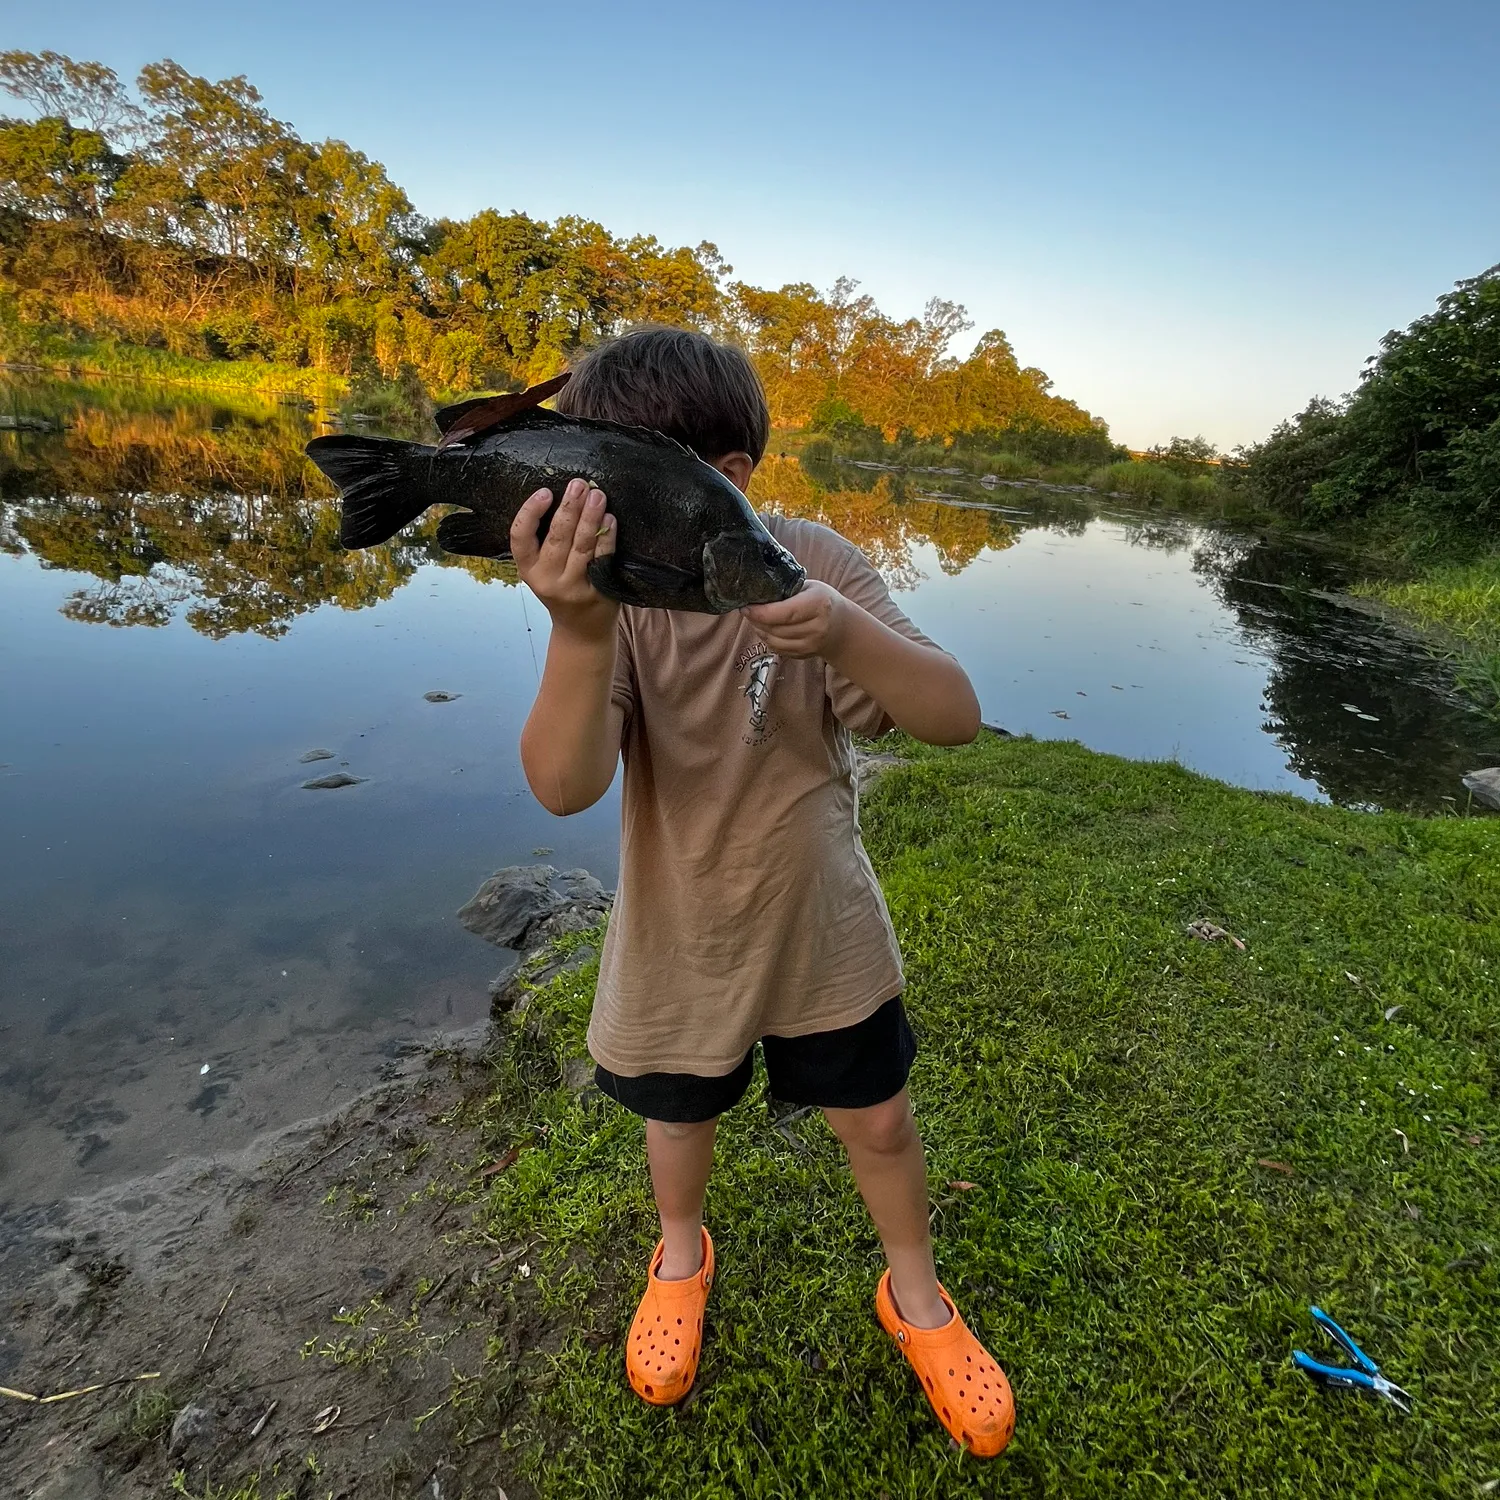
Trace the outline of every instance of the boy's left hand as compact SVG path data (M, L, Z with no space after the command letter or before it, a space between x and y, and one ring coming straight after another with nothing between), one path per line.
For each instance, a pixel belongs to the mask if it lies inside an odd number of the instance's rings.
M787 599L772 603L747 606L743 612L759 630L768 649L787 658L829 657L837 651L850 603L836 590L824 582L809 579L798 593Z

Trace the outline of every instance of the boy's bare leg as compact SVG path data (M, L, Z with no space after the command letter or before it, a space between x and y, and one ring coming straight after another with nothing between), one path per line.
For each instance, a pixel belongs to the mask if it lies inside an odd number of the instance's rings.
M891 1271L892 1291L901 1316L916 1327L935 1328L949 1321L950 1311L938 1292L929 1225L929 1203L924 1152L914 1121L906 1089L881 1104L861 1109L824 1109L825 1116L845 1147L854 1177L881 1238Z
M699 1123L685 1124L647 1120L646 1139L653 1190L661 1221L664 1250L658 1277L662 1280L684 1280L696 1274L702 1264L702 1213L707 1182L711 1171L717 1119Z

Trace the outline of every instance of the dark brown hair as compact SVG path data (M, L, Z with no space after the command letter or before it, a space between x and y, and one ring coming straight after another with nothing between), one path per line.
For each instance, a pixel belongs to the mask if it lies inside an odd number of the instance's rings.
M581 353L571 364L572 378L555 399L557 409L566 414L654 428L690 446L700 457L711 461L736 450L746 452L758 463L769 440L770 420L764 389L746 353L693 330L646 325Z

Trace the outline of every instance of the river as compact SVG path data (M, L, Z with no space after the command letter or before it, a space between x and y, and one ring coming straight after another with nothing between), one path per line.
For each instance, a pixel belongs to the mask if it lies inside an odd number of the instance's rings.
M501 565L446 558L428 521L388 547L351 555L337 548L337 508L299 450L318 423L303 407L248 397L205 398L12 374L0 392L0 409L66 424L65 431L0 433L0 1209L15 1209L156 1168L175 1156L230 1151L261 1131L328 1108L370 1084L405 1045L482 1020L503 955L463 931L453 912L496 867L541 860L614 878L618 797L564 822L550 818L526 793L515 748L545 645L547 616ZM1312 539L1277 538L1094 497L983 487L953 476L805 467L773 455L757 477L756 503L826 520L869 552L914 620L969 667L989 722L1137 758L1167 758L1238 785L1363 806L1468 814L1461 773L1500 760L1500 731L1454 693L1448 668L1419 642L1339 597L1357 561ZM304 790L303 782L339 769L364 780L335 790Z

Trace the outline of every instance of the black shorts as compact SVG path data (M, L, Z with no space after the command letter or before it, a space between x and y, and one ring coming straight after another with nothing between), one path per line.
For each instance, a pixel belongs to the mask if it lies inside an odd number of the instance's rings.
M794 1037L764 1036L761 1042L772 1098L795 1105L834 1108L862 1108L881 1103L899 1093L905 1085L918 1048L899 995L856 1025ZM710 1077L661 1071L629 1078L596 1066L596 1081L599 1089L631 1111L646 1118L673 1123L694 1123L716 1118L740 1100L750 1085L754 1069L754 1047L728 1075Z

